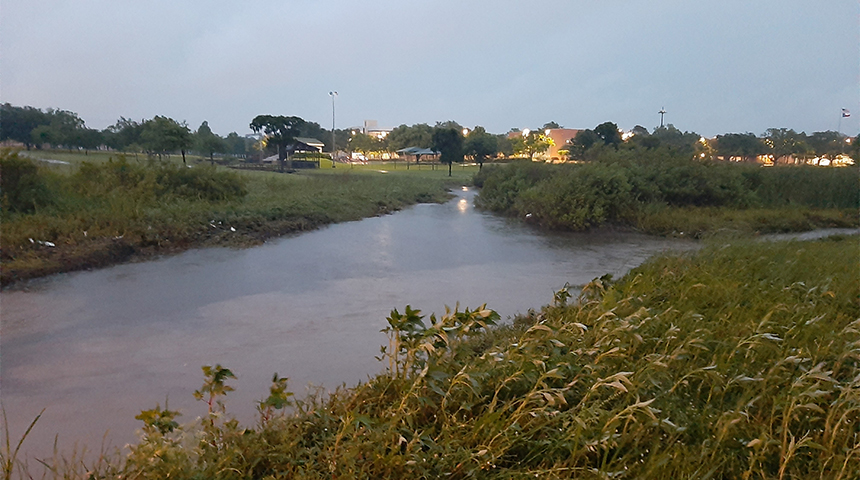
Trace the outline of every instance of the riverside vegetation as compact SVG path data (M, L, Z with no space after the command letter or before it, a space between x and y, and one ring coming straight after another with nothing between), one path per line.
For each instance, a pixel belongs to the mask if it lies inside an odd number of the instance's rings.
M609 152L591 163L554 165L520 162L502 167L486 168L476 176L476 184L483 186L477 204L494 212L524 218L549 229L584 230L606 224L631 226L645 233L699 237L725 232L748 234L799 231L825 227L856 227L860 222L860 185L857 168L782 167L764 168L752 165L690 160L667 149Z
M860 240L856 236L801 242L744 242L732 245L715 243L694 254L655 257L616 282L604 277L584 286L574 302L567 287L556 294L552 304L494 328L498 316L486 307L452 311L427 319L409 307L388 317L390 344L382 351L389 370L351 388L295 400L287 390L287 381L275 374L268 397L260 401L258 424L244 427L231 418L226 407L233 373L220 365L204 367L205 384L194 395L204 402L201 419L180 425L178 413L158 405L136 417L143 422L140 439L126 454L105 455L91 465L68 459L41 460L62 478L594 478L681 478L852 479L860 477L860 283L857 256ZM27 476L29 466L10 457L9 447L2 462Z
M359 219L393 211L413 203L441 201L447 198L446 189L452 185L440 172L418 172L412 175L383 175L358 169L338 169L337 173L284 175L262 172L239 172L202 165L187 169L174 162L150 160L130 160L121 155L95 162L85 161L76 166L43 166L13 152L4 152L0 157L2 173L2 253L2 284L59 272L109 265L137 257L178 251L196 246L240 246L257 244L273 236L316 228L325 224Z

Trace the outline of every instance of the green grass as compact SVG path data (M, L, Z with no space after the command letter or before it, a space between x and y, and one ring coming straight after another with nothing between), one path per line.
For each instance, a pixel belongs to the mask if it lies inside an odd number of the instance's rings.
M426 323L417 311L393 312L389 320L392 344L385 354L392 368L356 387L297 401L292 411L278 410L288 402L284 381L276 377L269 398L261 401L259 424L241 426L218 406L229 399L229 377L220 366L208 370L201 396L204 419L181 426L173 423L177 413L157 408L142 412L143 436L126 457L91 468L97 478L509 478L660 479L668 478L853 479L860 477L860 240L856 236L804 242L743 242L732 245L714 244L697 253L654 258L617 282L602 278L584 286L578 299L570 303L571 290L557 292L553 304L514 320L512 325L482 329L494 316L486 309L449 312Z
M383 174L373 167L300 171L294 174L232 170L221 167L213 170L205 163L192 169L172 170L171 177L157 177L143 161L128 160L128 167L110 158L100 163L77 163L74 168L40 165L39 177L49 189L51 201L32 212L2 211L2 271L0 277L4 286L22 279L54 273L117 263L136 256L173 252L193 247L210 245L239 246L254 245L274 236L316 228L325 224L353 220L391 212L417 202L438 202L447 198L446 188L468 182L472 172L455 170L459 175L450 178L440 170L412 169ZM205 201L202 192L225 192L229 183L241 183L247 194L238 198ZM192 172L207 180L190 190L187 183Z

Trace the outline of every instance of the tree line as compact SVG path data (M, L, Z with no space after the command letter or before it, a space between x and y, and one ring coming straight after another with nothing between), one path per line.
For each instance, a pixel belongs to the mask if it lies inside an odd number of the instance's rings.
M491 158L517 156L533 159L555 144L545 131L562 127L555 122L547 122L540 128L523 130L513 129L507 134L490 134L482 127L467 128L454 121L438 122L433 126L426 124L400 125L382 139L354 129L327 130L316 123L293 116L259 115L250 124L250 129L264 136L267 141L259 142L233 132L225 137L213 133L206 120L193 132L186 123L163 116L138 121L121 116L115 124L101 130L88 128L76 113L64 110L14 106L7 103L0 105L0 141L11 140L24 144L27 149L46 146L87 151L104 147L118 151L146 153L152 155L186 154L190 150L213 161L216 154L246 157L256 151L261 159L264 153L278 153L280 165L287 159L288 147L296 137L307 137L322 141L325 151L359 152L369 156L392 154L409 147L432 149L440 153L440 162L448 164L462 162L467 156L480 165ZM608 150L665 148L701 158L751 161L762 155L772 155L775 161L790 159L802 163L809 158L832 158L843 153L859 159L860 137L852 139L834 131L807 133L784 128L771 128L758 137L752 133L727 133L708 140L694 132L682 131L671 124L655 128L651 132L639 125L624 134L614 122L604 122L591 129L582 130L558 151L562 156L574 160L590 160L598 157Z
M649 150L663 148L703 159L717 159L753 162L760 156L771 156L775 163L804 163L811 158L825 158L832 159L845 153L855 160L859 159L860 137L852 138L835 131L816 132L809 134L785 128L770 128L758 137L752 133L728 133L707 139L694 132L682 131L671 124L655 128L650 132L639 124L629 132L622 133L613 122L604 122L592 129L581 130L566 146L565 153L573 160L591 160L600 156L608 149L640 149Z

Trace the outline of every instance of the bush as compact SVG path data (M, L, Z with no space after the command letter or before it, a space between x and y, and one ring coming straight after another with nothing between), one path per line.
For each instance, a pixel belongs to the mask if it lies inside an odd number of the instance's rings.
M15 152L5 151L0 154L0 204L4 211L26 213L33 213L36 209L54 204L54 199L47 185L44 177L37 166L32 160L21 157Z
M554 229L582 230L608 222L639 220L653 212L664 212L663 206L684 209L711 207L738 210L757 208L860 209L860 185L855 168L786 167L764 168L756 166L693 160L668 152L640 152L624 151L613 154L605 153L593 162L583 165L549 165L530 162L520 162L503 167L488 168L475 177L475 184L483 187L476 205L498 213L519 216L529 215L542 225Z

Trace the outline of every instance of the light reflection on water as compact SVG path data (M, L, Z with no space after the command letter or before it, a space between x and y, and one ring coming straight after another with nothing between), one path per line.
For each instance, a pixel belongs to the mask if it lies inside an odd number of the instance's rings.
M505 318L549 302L553 293L567 282L580 285L606 273L619 276L654 253L670 248L693 248L690 242L619 233L542 234L517 222L473 210L473 191L466 189L445 205L422 204L392 215L337 225L244 250L218 249L197 250L149 262L58 276L31 284L29 291L2 292L2 398L13 437L20 434L43 407L48 408L25 444L25 451L42 455L49 454L56 433L62 450L79 440L97 450L107 429L112 446L134 441L135 415L169 398L170 408L184 411L184 422L206 412L191 396L202 383L201 365L220 363L237 373L236 390L227 397L228 410L245 422L253 422L253 402L265 396L273 371L290 378L291 390L301 393L308 383L334 388L342 383L353 384L384 368L374 357L386 339L380 331L390 310L409 304L427 313L444 311L445 305L477 306L485 302Z

